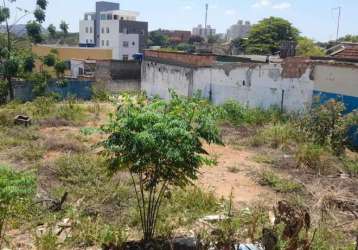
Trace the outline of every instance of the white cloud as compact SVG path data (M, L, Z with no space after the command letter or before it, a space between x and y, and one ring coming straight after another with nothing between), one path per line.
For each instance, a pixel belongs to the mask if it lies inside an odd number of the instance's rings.
M281 2L283 3L279 3L272 6L273 9L283 10L288 9L291 7L291 4L287 2Z
M253 6L254 8L258 8L270 6L272 4L270 0L258 0Z
M252 7L257 8L271 8L277 10L283 10L287 9L291 7L291 3L287 2L275 3L275 4L270 0L257 0L257 2L256 3L252 5Z
M236 11L232 9L229 9L225 11L225 14L228 15L235 15L236 13Z
M192 10L193 9L192 6L188 5L183 7L185 8L183 9L188 10Z

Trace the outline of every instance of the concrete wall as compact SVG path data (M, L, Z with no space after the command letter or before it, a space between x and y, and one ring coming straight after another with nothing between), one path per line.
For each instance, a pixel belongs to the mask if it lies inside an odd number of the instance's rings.
M146 91L148 95L153 96L158 95L163 98L169 98L169 89L175 89L180 95L190 96L197 91L201 91L203 96L212 100L214 104L221 104L229 100L235 100L245 105L252 107L260 107L267 108L271 106L277 106L289 111L298 111L303 110L311 105L314 84L310 77L310 72L309 68L300 78L286 78L282 77L283 69L280 64L229 64L217 65L210 67L199 67L197 68L171 65L148 61L144 61L142 65L142 90Z
M358 109L358 67L354 65L321 64L317 64L314 69L312 76L314 80L314 85L315 95L318 96L319 95L322 101L333 98L340 100L344 103L348 112Z

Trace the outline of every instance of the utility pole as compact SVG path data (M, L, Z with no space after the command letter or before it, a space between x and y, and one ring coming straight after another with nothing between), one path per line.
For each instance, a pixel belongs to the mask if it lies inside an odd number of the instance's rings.
M208 15L208 9L209 7L208 2L205 7L206 7L205 18L205 31L207 29L207 25Z
M339 37L340 24L341 18L341 11L342 7L340 6L337 7L332 9L333 10L338 10L338 14L337 27L336 37L336 41L338 41Z

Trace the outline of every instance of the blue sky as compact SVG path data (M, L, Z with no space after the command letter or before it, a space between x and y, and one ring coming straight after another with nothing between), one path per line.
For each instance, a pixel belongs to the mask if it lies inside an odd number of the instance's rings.
M273 16L279 16L287 19L293 23L303 34L316 40L325 41L335 38L337 19L337 12L331 9L338 6L342 6L341 35L350 34L358 34L358 0L120 0L121 9L134 10L141 12L140 20L145 20L149 22L149 27L151 30L156 28L179 29L191 30L192 27L204 22L204 9L205 3L209 3L209 23L221 33L225 32L227 28L239 19L250 20L253 24L264 17ZM45 26L51 23L58 25L62 19L69 23L71 31L78 31L78 22L84 12L93 10L96 0L49 0L49 4ZM14 5L20 7L28 9L32 9L36 0L18 0Z

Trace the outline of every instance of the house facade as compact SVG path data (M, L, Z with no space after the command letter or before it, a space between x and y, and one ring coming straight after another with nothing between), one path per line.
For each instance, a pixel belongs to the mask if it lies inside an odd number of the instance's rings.
M142 52L146 47L146 42L148 34L148 23L146 22L138 21L139 13L134 11L122 10L119 9L119 4L107 2L96 2L96 12L88 12L84 14L84 19L80 21L80 47L95 47L107 49L112 49L112 59L119 60L133 60L133 55Z

